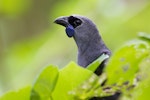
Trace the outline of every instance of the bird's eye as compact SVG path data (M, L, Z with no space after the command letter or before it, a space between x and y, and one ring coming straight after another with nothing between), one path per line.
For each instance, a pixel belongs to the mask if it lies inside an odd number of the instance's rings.
M82 25L80 24L82 23L81 20L75 20L74 23L75 27L76 26Z
M82 24L82 21L79 19L75 17L71 16L70 16L68 21L69 21L70 24L75 28Z

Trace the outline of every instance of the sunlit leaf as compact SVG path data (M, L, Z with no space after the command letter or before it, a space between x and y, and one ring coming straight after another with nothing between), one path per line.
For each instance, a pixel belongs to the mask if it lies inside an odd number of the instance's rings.
M115 53L114 54L110 60L110 61L106 69L107 75L108 75L108 79L107 83L110 84L122 84L126 82L130 82L132 83L134 79L136 74L139 70L139 65L142 60L149 55L149 44L146 42L138 40L133 40L135 41L132 41L127 44L120 49Z
M0 96L0 100L29 100L30 96L30 93L31 87L28 86L28 87L23 88L17 91L11 91L5 94L1 97Z
M36 81L33 87L31 94L31 100L52 100L50 99L51 97L52 91L54 90L57 80L59 72L58 74L58 70L56 66L51 66L53 65L46 67L42 72Z
M150 81L149 76L150 78L150 72L149 74L150 70L150 66L149 68L150 62L150 53L149 56L142 60L142 61L139 66L140 66L139 70L137 74L138 78L137 76L138 82L135 83L137 84L133 90L129 91L124 91L124 95L122 96L121 100L148 100L150 97L149 93L150 91Z
M78 86L82 83L92 75L92 72L79 66L72 62L71 63L66 66L66 67L61 70L60 71L57 83L54 91L52 95L53 100L74 100L74 99L73 95L70 95L69 92L70 91L77 87Z

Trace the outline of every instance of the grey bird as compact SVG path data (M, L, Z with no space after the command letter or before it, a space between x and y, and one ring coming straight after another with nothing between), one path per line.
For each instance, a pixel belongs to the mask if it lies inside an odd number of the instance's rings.
M96 26L91 20L86 17L78 15L73 15L69 16L64 16L57 18L54 22L65 27L66 28L65 32L66 31L67 36L74 39L77 45L78 49L78 64L83 67L86 67L94 61L103 54L111 55L111 53L109 49L107 48L102 39ZM100 75L102 73L103 67L104 67L107 60L106 60L96 69L95 73L98 75Z
M65 27L67 29L65 29L67 36L71 38L73 37L77 45L78 49L78 64L83 67L86 67L94 61L103 54L111 55L111 52L104 43L95 24L89 19L86 17L78 15L73 15L69 16L64 16L60 17L55 20L55 23L59 24ZM89 100L118 100L120 93L115 93L114 95L105 97L94 97ZM103 61L96 70L95 73L98 75L102 74L103 68L104 68L107 61L107 59ZM103 86L105 84L104 82Z

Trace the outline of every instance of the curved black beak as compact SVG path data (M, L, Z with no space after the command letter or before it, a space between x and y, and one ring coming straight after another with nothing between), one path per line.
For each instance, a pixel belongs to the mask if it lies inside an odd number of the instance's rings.
M56 18L54 22L55 23L63 26L66 27L69 25L68 21L68 17L64 16L62 17Z

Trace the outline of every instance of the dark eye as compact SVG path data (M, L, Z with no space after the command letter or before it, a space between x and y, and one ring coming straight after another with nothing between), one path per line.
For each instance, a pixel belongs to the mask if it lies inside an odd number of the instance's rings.
M79 19L76 20L73 22L75 26L77 26L81 25L82 21L81 23L81 20L77 20Z
M71 16L70 16L68 20L69 23L75 28L83 23L82 22L80 19L79 19L75 17Z

